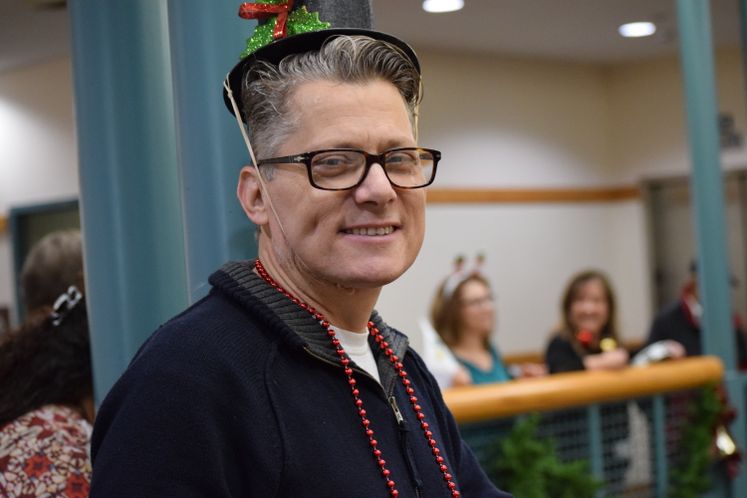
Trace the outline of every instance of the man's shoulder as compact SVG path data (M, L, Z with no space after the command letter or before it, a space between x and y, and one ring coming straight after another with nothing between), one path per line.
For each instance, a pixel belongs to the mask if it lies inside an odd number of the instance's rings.
M686 321L686 317L683 309L681 300L677 300L669 303L657 313L654 319L654 326L664 326L681 321Z
M263 342L267 342L268 335L260 333L260 326L250 310L237 304L218 291L212 290L209 294L166 322L155 331L140 348L132 362L131 366L145 359L150 360L155 359L161 365L176 362L183 364L190 361L215 357L229 359L241 351L254 350Z
M213 290L210 294L167 322L156 330L140 348L126 369L110 391L100 413L112 415L121 404L131 406L132 399L137 398L139 404L144 398L148 404L155 405L162 402L162 397L168 394L170 401L187 399L198 393L211 393L215 396L229 385L237 385L248 372L262 369L265 363L263 359L268 354L271 334L265 331L249 310L244 309L220 293Z

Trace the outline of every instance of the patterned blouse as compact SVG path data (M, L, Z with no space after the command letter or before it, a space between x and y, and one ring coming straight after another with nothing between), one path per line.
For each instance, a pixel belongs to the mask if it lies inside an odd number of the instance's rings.
M91 425L76 411L68 407L57 405L47 405L24 415L0 428L0 498L84 498L88 496L91 473L90 448Z

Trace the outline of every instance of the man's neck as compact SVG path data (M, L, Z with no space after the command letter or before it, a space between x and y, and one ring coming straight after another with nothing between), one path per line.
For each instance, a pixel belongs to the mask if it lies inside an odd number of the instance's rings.
M332 324L340 328L352 331L364 331L380 292L382 288L358 289L347 288L325 280L300 269L295 265L280 265L271 251L260 251L260 259L268 273L278 284L293 296L310 306L314 307L320 313Z

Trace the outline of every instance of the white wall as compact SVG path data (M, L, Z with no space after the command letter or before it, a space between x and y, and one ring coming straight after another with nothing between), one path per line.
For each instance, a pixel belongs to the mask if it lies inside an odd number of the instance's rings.
M0 73L0 214L6 216L10 207L73 198L78 196L77 149L74 130L72 85L70 59L60 58L16 70ZM12 284L12 260L9 237L7 233L0 235L0 304L9 303L14 310L14 296Z
M603 269L608 273L617 290L619 305L622 311L619 323L625 338L637 338L644 335L649 313L644 261L644 234L641 228L642 210L638 202L573 205L435 205L428 208L428 225L425 244L415 264L401 279L385 288L377 306L388 322L409 332L417 329L417 319L426 314L436 287L451 270L454 255L462 253L472 259L480 250L487 255L484 271L493 284L498 308L498 330L495 340L504 353L542 350L551 328L559 317L559 300L566 283L572 273L591 267ZM419 339L415 337L413 342L417 349Z

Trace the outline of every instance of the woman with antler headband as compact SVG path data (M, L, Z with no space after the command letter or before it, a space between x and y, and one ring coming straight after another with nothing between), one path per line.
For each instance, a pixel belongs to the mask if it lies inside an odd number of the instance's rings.
M439 287L431 307L431 318L434 328L470 376L471 382L475 384L506 381L511 379L513 374L519 376L536 376L545 374L544 366L532 364L524 365L510 373L504 364L496 347L489 340L495 328L496 317L494 299L489 281L481 271L484 260L483 255L478 255L472 268L466 268L464 259L461 255L455 262L455 270Z

